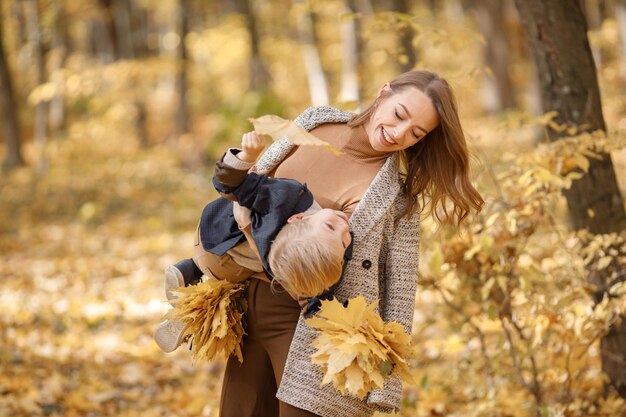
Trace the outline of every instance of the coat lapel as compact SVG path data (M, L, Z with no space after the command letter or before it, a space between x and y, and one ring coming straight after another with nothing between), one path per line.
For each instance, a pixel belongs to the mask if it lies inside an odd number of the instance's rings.
M401 184L398 171L398 161L397 152L389 157L374 179L357 206L350 219L350 227L354 234L356 243L363 239L376 223L390 208L394 200L397 196L400 190Z

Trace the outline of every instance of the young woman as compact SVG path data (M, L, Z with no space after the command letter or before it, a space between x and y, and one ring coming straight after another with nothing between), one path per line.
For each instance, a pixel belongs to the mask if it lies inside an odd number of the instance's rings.
M414 308L418 267L420 214L431 214L440 222L453 221L460 224L472 210L479 211L484 202L469 180L469 157L453 94L447 82L434 73L426 71L413 71L401 75L381 88L375 101L361 114L356 115L328 107L310 108L297 118L296 123L344 153L338 156L318 147L295 147L285 140L274 142L257 164L258 171L268 171L277 177L291 178L306 183L321 207L344 211L350 218L350 226L354 235L352 256L336 294L340 300L362 295L370 301L377 300L383 320L401 322L410 333ZM284 293L274 294L266 283L254 279L248 290L247 334L244 338L243 364L229 359L223 382L220 415L224 417L278 416L283 417L308 416L370 416L376 411L389 412L399 408L401 397L401 380L388 380L383 391L373 391L363 400L341 395L329 384L321 387L322 373L311 361L311 342L317 334L304 323L299 304Z

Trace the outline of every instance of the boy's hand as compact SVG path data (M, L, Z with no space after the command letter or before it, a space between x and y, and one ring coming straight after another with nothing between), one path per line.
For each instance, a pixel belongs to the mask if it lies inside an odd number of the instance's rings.
M242 136L241 146L242 152L238 153L237 156L240 160L247 162L255 162L257 158L261 153L265 146L265 140L264 135L254 131L246 133Z

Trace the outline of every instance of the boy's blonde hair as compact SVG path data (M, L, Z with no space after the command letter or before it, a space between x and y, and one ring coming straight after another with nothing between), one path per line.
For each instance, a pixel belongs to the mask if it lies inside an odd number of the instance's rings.
M333 251L330 247L314 237L313 230L306 218L285 225L272 243L268 258L269 264L274 276L271 284L278 283L295 299L317 296L337 282L341 276L344 254Z

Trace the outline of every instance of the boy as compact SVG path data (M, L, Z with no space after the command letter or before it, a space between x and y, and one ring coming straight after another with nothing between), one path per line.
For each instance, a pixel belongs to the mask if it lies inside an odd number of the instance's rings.
M172 290L178 287L197 284L204 273L233 282L240 282L251 277L271 281L272 285L280 284L296 301L321 295L329 297L327 290L340 279L345 263L350 255L351 238L347 217L343 212L320 208L305 185L290 179L277 179L248 172L264 148L263 136L253 131L243 135L240 149L229 149L216 164L213 184L222 197L206 205L201 217L195 244L194 258L181 261L165 270L167 299L173 299ZM182 342L185 325L182 321L166 321L156 328L155 339L160 348L168 353L175 350Z

